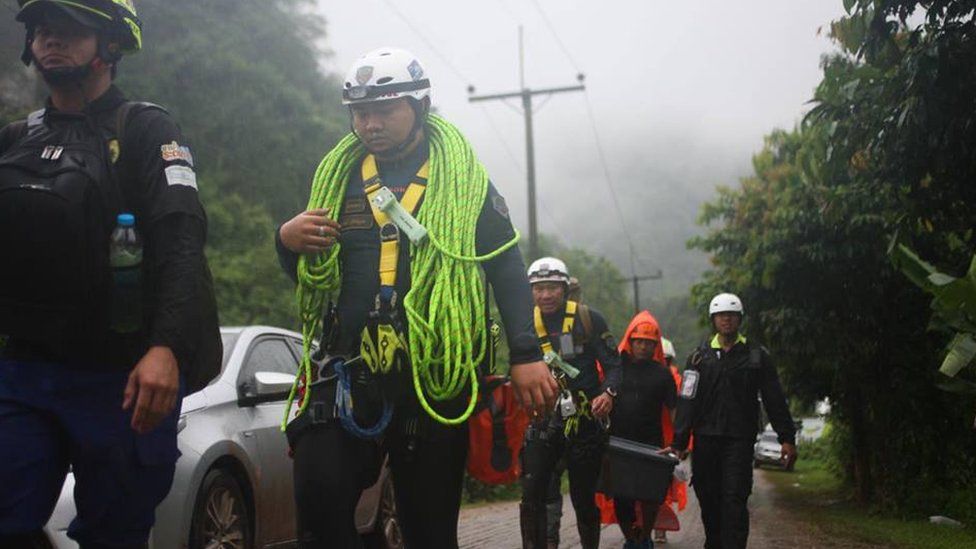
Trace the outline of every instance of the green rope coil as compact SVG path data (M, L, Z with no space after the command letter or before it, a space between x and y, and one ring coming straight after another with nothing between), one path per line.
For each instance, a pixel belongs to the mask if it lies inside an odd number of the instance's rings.
M408 324L409 352L415 391L421 406L432 418L445 425L457 425L467 420L475 407L478 391L477 368L491 344L484 317L485 292L479 263L496 257L517 243L519 234L492 252L479 256L476 251L476 227L488 189L488 175L467 141L455 127L437 115L429 114L426 127L430 149L430 168L427 187L416 219L428 230L428 241L418 246L410 245L411 286L402 302ZM339 259L340 243L321 254L301 257L298 264L298 287L296 293L302 322L303 354L298 374L289 399L288 410L304 374L306 393L299 414L307 405L311 379L311 345L316 336L327 295L339 289L341 278ZM366 151L354 135L349 133L320 163L313 180L308 209L326 209L334 217L340 210L352 170L358 167ZM427 397L442 402L456 398L470 382L470 397L465 411L456 418L443 417L433 409Z

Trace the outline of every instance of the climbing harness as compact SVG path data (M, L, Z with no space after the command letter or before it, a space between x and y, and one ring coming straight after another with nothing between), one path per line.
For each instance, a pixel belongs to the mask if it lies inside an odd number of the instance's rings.
M453 125L436 115L428 114L426 123L430 152L427 185L415 220L426 230L426 238L418 243L411 240L410 251L411 287L399 303L405 315L407 337L404 351L411 369L415 393L422 408L435 420L445 425L457 425L466 421L474 409L478 393L478 367L491 344L484 316L485 306L485 286L478 264L496 257L518 243L519 234L490 253L477 255L475 239L477 223L488 191L487 173L467 141ZM341 242L318 255L302 255L299 259L297 297L302 327L303 343L302 358L289 400L288 411L300 384L307 391L311 383L311 343L319 333L319 322L328 295L340 288L341 276L339 261ZM323 159L314 175L308 209L326 209L334 216L340 212L352 170L363 161L366 151L354 134L348 134ZM428 398L441 402L455 399L467 386L471 390L467 407L458 417L443 417L433 409ZM302 414L308 401L307 394L297 413ZM370 200L389 217L389 210ZM410 239L412 231L403 229ZM406 209L406 194L401 204Z
M371 372L385 374L395 370L400 371L408 359L408 347L403 328L396 307L397 294L395 288L400 247L400 226L408 227L422 241L426 236L426 230L412 217L425 192L429 170L429 160L422 165L404 193L401 201L397 202L392 193L383 185L379 175L374 155L370 154L363 160L361 171L364 188L375 220L379 228L380 248L379 275L380 289L375 301L375 309L370 312L361 334L361 344L360 355ZM387 212L395 213L395 217L391 219Z
M351 434L361 439L375 439L380 437L390 423L393 413L393 406L387 399L383 399L383 406L381 416L374 426L366 428L362 427L356 422L353 411L353 399L352 395L349 368L355 360L348 362L339 359L332 364L337 376L335 403L337 414L344 429Z
M556 354L549 339L549 335L543 320L541 310L537 305L534 311L534 323L540 346L543 352L543 361L552 368L560 370L574 380L579 374L579 370L564 360L563 356L573 356L575 352L575 346L572 340L572 331L578 304L574 301L567 301L561 335L561 352Z
M579 375L580 371L564 359L571 358L583 350L573 340L573 329L577 313L589 312L585 307L572 300L567 300L560 335L560 352L555 352L542 317L541 309L537 306L534 311L534 323L540 346L544 355L544 361L556 371L556 377L561 389L556 411L564 422L564 434L568 436L578 431L580 419L584 417L592 418L589 399L583 391L577 391L576 396L567 388L566 376L573 380Z

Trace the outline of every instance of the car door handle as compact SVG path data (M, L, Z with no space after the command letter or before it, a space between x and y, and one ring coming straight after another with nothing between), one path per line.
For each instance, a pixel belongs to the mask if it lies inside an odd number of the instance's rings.
M243 431L242 434L245 438L252 438L254 435L255 434L251 431Z

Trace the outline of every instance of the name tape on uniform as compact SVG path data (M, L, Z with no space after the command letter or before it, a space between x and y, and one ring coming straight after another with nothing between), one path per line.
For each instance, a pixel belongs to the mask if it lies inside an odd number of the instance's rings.
M196 175L192 168L180 165L173 165L165 168L165 174L167 182L170 186L177 185L192 187L193 189L197 189L197 184Z

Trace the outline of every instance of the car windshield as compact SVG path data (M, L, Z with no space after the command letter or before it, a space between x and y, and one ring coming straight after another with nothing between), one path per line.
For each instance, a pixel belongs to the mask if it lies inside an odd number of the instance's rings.
M777 443L778 441L777 435L774 433L764 433L761 438L761 442L766 442Z

